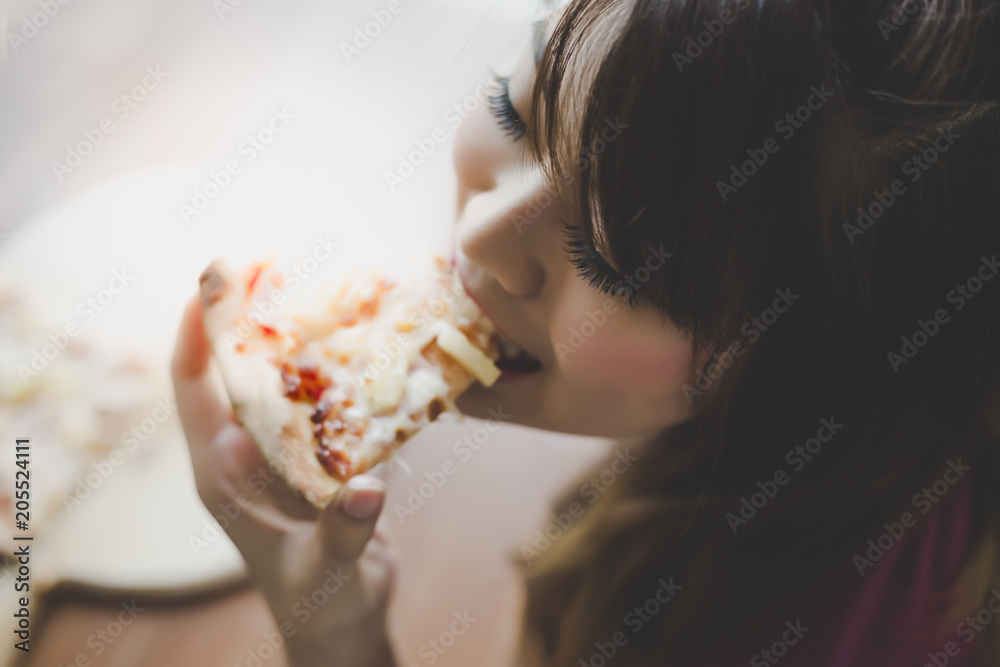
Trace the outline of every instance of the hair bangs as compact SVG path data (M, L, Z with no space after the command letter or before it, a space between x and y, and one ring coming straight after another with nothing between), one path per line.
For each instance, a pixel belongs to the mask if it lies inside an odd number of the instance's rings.
M743 321L792 278L767 269L788 263L769 261L768 254L793 245L810 204L807 163L823 123L812 122L733 197L720 196L718 184L727 180L735 157L757 149L775 134L775 124L823 81L823 44L812 22L799 20L818 11L812 2L803 3L790 17L766 3L728 1L601 0L572 3L562 14L541 58L531 98L530 147L552 183L567 192L589 241L622 275L637 284L636 300L653 306L674 325L693 336L697 347L717 348L738 337ZM689 46L722 11L733 18L703 50L704 55L692 59ZM765 49L751 39L772 43L773 34L787 35L775 46ZM779 94L760 95L779 81L784 86ZM769 23L767 31L737 27ZM775 196L779 189L791 193L783 198ZM747 107L746 99L760 100Z

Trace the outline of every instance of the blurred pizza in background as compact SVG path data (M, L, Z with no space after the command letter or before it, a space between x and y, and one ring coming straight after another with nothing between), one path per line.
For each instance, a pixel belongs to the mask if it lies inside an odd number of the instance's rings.
M175 412L172 399L156 398L153 371L148 362L87 335L71 336L61 330L47 330L47 323L27 299L12 291L0 292L0 359L23 361L0 366L0 492L0 551L10 553L16 528L14 491L17 466L15 439L30 438L30 505L28 527L24 534L42 536L59 515L71 515L83 506L128 459L142 456L150 435Z

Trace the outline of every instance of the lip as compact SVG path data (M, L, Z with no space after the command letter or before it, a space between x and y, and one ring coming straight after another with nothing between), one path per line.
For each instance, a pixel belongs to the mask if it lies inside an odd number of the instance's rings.
M512 337L501 327L497 323L489 313L473 290L470 289L465 279L460 266L457 266L457 260L456 263L457 271L461 282L466 293L479 308L482 313L493 325L500 334L505 338L514 342Z
M541 369L530 371L526 371L510 369L503 369L500 376L497 380L498 383L504 383L515 382L531 376L537 375Z
M470 289L465 279L460 266L456 263L456 269L463 287L466 293L479 308L482 313L491 323L503 338L514 343L520 347L530 355L541 362L540 358L529 349L507 333L491 316L473 290ZM510 371L512 380L514 373L529 375L538 371L525 372L517 371Z

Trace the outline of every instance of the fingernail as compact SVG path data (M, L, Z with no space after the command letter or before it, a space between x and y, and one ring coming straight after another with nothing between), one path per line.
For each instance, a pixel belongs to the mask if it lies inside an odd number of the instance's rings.
M363 520L368 519L377 514L383 502L382 485L379 480L368 478L355 478L348 481L343 507L345 513L356 519Z

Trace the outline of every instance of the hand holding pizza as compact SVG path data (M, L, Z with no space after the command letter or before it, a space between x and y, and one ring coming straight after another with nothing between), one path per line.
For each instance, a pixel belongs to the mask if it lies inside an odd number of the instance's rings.
M322 511L304 500L279 477L269 474L267 461L244 429L234 419L231 407L218 393L208 374L210 347L205 335L199 299L193 298L186 307L175 348L172 369L177 404L189 446L198 493L210 512L232 502L242 510L225 530L243 556L287 642L289 664L296 666L342 664L381 666L396 665L386 633L385 613L393 582L395 563L393 550L375 524L384 502L385 485L377 476L361 475L351 478ZM301 605L302 598L326 600L323 605Z

